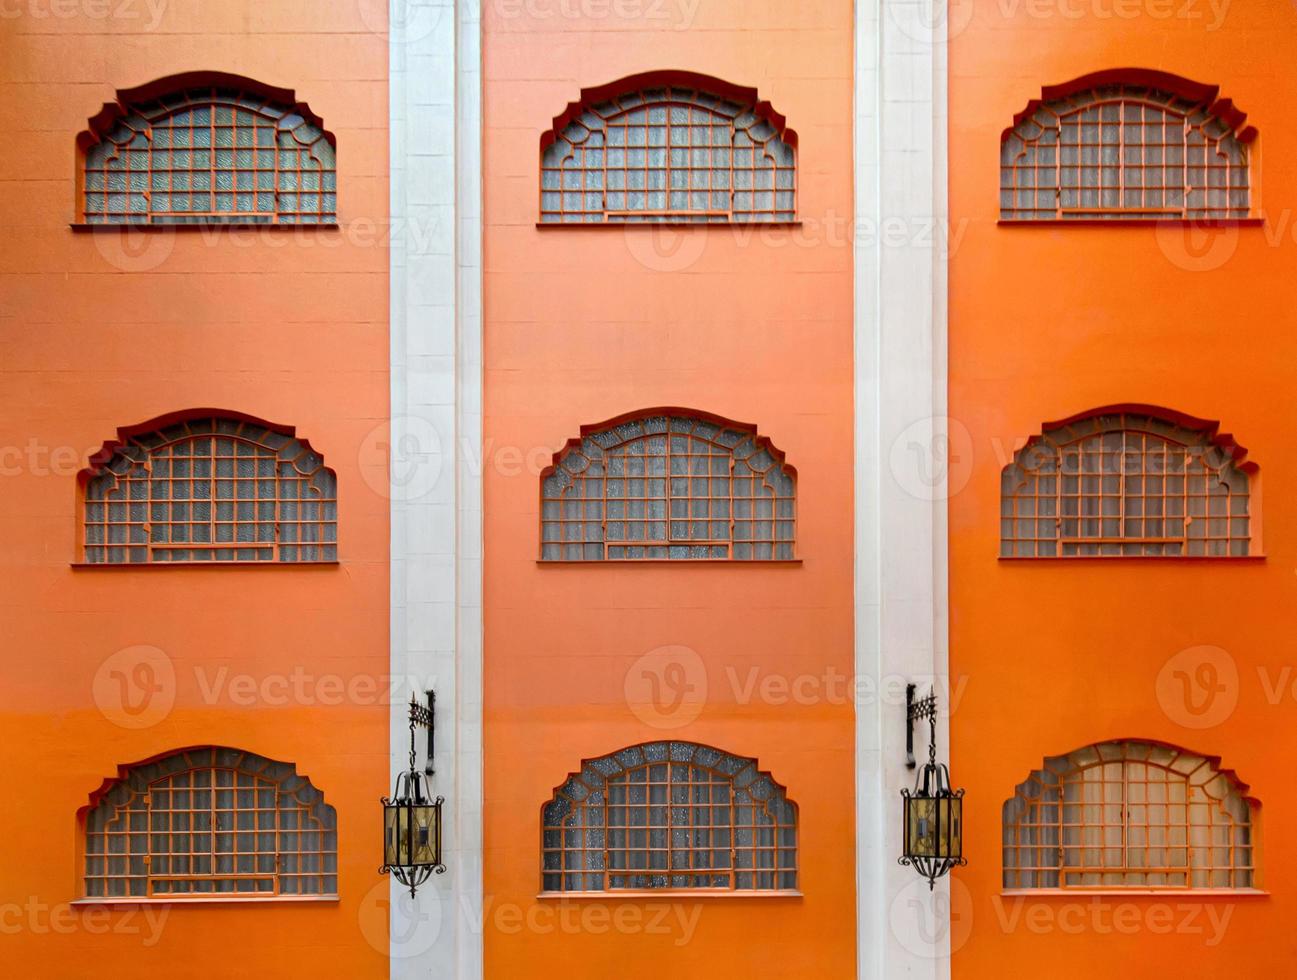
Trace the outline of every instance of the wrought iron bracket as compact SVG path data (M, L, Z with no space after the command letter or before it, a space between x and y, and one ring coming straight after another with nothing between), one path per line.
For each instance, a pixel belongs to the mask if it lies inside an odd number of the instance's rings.
M915 699L916 685L909 682L906 686L906 769L915 769L917 764L914 754L914 721L928 719L933 730L930 745L930 753L935 747L935 726L937 711L936 693L930 690L928 695L920 699Z

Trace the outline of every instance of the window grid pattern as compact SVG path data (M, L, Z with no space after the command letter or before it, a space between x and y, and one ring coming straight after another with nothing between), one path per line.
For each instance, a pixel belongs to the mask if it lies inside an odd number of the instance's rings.
M1002 484L1002 557L1159 556L1246 556L1250 547L1249 480L1228 449L1212 441L1210 434L1144 415L1123 413L1090 417L1050 429L1028 443L1004 472Z
M692 222L792 221L795 217L796 178L795 149L755 107L689 88L667 87L632 92L586 107L542 153L540 221L578 223L687 221Z
M542 478L542 560L698 559L781 560L794 558L795 510L795 475L753 429L692 416L654 414L585 433L577 446L569 446Z
M1117 84L1097 88L1065 98L1044 102L1006 134L1001 147L1001 217L1006 220L1137 219L1210 219L1247 218L1250 212L1248 150L1225 121L1210 113L1209 105L1150 88Z
M317 224L336 221L336 169L334 148L321 128L292 107L276 104L251 92L214 87L187 90L126 107L126 115L86 151L84 169L84 220L91 224L171 224L219 222Z
M1004 887L1009 888L1211 888L1240 889L1252 887L1254 871L1250 805L1237 781L1206 758L1181 749L1145 741L1106 742L1048 760L1023 783L1004 809Z
M98 564L219 561L312 562L336 560L337 507L335 474L324 466L322 458L297 439L252 422L219 418L183 421L159 430L130 436L87 483L85 494L85 561Z
M89 812L87 820L85 889L87 897L122 898L217 896L263 897L337 894L336 814L310 782L297 774L292 766L233 749L207 748L181 752L129 770Z
M666 889L790 890L797 888L797 813L782 787L758 769L755 760L736 757L710 747L684 742L654 742L627 748L608 756L585 761L580 772L571 776L544 809L542 823L542 889L549 892Z

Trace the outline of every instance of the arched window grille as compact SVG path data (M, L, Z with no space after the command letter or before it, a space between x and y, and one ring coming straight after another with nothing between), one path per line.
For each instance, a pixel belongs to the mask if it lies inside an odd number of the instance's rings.
M581 436L559 452L541 478L541 557L545 560L658 559L782 560L794 558L796 474L783 455L751 426L684 410L658 409L583 428Z
M1220 769L1217 760L1161 743L1132 740L1105 742L1048 759L1022 783L1003 809L1004 887L1011 889L1044 888L1249 888L1253 886L1254 850L1250 799L1232 772Z
M768 773L758 770L756 761L696 743L663 741L640 744L588 761L559 788L542 813L542 889L550 893L654 889L793 890L797 889L797 807Z
M122 432L118 441L107 444L81 476L84 483L84 560L95 565L158 562L312 562L337 560L337 500L335 475L308 443L294 437L292 428L278 427L244 416L227 414L148 423Z
M86 224L179 224L194 223L316 224L336 222L337 188L334 138L305 104L296 102L292 91L271 88L238 76L195 74L168 79L119 93L118 101L105 106L78 140L81 154L81 217Z
M1002 557L1163 556L1246 556L1250 548L1249 475L1255 465L1243 462L1245 451L1227 435L1218 434L1216 424L1161 410L1107 408L1047 425L1041 435L1032 438L1002 473Z
M335 812L316 788L291 765L232 748L189 748L129 768L97 794L86 815L85 896L92 898L142 898L319 896L337 894L337 837Z
M768 103L759 101L755 89L744 89L700 75L669 73L629 78L601 88L583 91L581 101L572 104L542 140L540 214L542 223L715 222L791 222L796 216L796 136Z
M1228 100L1218 100L1216 89L1157 71L1103 72L1044 90L1041 100L1031 102L1001 138L1001 218L1007 220L1140 219L1243 219L1250 215L1249 148L1256 130L1242 125L1245 118Z

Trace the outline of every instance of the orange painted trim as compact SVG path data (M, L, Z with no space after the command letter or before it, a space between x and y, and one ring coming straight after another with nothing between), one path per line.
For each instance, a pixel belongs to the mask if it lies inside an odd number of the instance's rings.
M1066 898L1078 896L1123 898L1136 897L1148 897L1165 898L1169 896L1200 898L1232 899L1237 898L1268 898L1272 893L1263 889L1228 889L1208 888L1200 889L1139 887L1126 889L1118 888L1081 888L1003 889L998 894L1003 897L1013 897Z
M666 221L641 221L535 222L536 229L607 229L612 228L623 230L628 228L643 227L649 229L665 227L676 228L742 228L746 227L767 228L801 227L803 223L800 218L786 221L734 221L698 222L673 219Z
M802 558L781 559L686 558L681 559L645 558L647 559L588 559L554 560L536 559L536 565L546 567L562 565L585 566L622 565L629 566L662 565L680 566L684 564L699 565L710 565L730 567L739 566L752 566L761 567L780 566L799 567L804 563Z
M739 899L745 901L753 899L764 900L801 900L805 894L799 890L771 890L767 891L730 889L635 889L636 890L558 892L544 891L537 893L536 898L543 901L559 901L573 899L584 902L617 899L637 900L644 899L660 899L668 901L681 901Z
M190 898L165 899L161 898L79 898L68 903L71 907L136 906L167 906L172 907L185 905L270 904L340 903L340 896L336 894L331 895L277 896L273 897L233 896L229 897L197 896Z
M1151 555L1083 555L1067 556L1055 555L1051 556L997 555L997 561L1010 563L1059 562L1066 564L1079 562L1102 561L1145 562L1163 564L1183 562L1192 564L1204 562L1261 563L1268 557L1264 554L1257 553L1246 555L1169 555L1165 556Z
M1078 226L1091 228L1100 227L1187 227L1209 229L1235 227L1262 227L1265 223L1265 217L1228 218L1140 218L1127 216L1118 218L1104 219L1095 218L1073 219L1046 218L1026 219L998 219L996 225L1003 227L1042 227L1053 228Z
M1103 70L1087 74L1059 84L1043 86L1040 98L1030 100L1024 109L1015 115L1012 124L1001 134L1001 142L1007 139L1018 125L1029 117L1044 103L1060 99L1106 85L1125 84L1167 91L1204 106L1209 114L1218 118L1228 126L1240 142L1252 142L1257 136L1256 127L1244 125L1248 115L1235 107L1231 100L1218 98L1219 86L1196 82L1181 76L1159 70L1129 67Z
M551 129L541 134L540 154L553 144L568 124L577 119L587 107L629 93L644 89L671 86L693 89L720 96L752 107L754 112L773 126L778 136L793 149L797 150L797 133L787 127L786 118L772 107L769 101L761 100L757 88L740 86L715 77L685 70L665 69L630 75L608 83L580 90L579 97L553 118Z
M263 223L242 221L238 222L205 221L169 224L156 222L126 223L99 223L69 222L69 228L76 233L117 232L124 230L150 231L156 233L190 230L237 229L269 229L281 233L301 229L338 229L342 226L337 221L308 223L268 222Z
M292 562L278 561L190 561L158 562L91 563L82 561L69 563L69 567L75 570L90 570L111 569L118 571L130 569L201 568L238 568L271 567L283 569L319 567L335 567L341 564L340 559L301 561Z

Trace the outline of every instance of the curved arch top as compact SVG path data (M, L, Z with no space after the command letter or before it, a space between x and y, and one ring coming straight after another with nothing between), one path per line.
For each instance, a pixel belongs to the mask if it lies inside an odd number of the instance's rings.
M78 218L88 224L290 223L295 224L327 224L336 221L336 139L319 118L292 90L274 87L242 76L219 72L192 72L171 76L118 92L116 101L105 103L78 138Z
M137 564L159 562L331 562L337 559L337 476L306 440L297 438L293 427L269 423L242 413L211 409L191 409L119 429L116 438L105 442L77 477L82 496L82 546L87 564Z
M1208 888L1247 889L1253 887L1255 846L1252 815L1257 802L1232 770L1221 768L1220 759L1154 740L1120 739L1095 744L1045 759L1041 768L1032 772L1003 806L1004 888Z
M1041 433L1031 436L1001 473L1001 557L1070 557L1123 556L1166 557L1247 556L1250 552L1252 532L1251 478L1258 470L1231 434L1219 432L1219 423L1150 405L1124 404L1093 409L1043 426Z
M754 90L689 71L659 71L630 76L608 84L582 90L580 100L570 103L541 137L540 222L545 223L715 222L794 221L796 214L796 135L777 111Z
M94 898L274 897L337 894L337 814L318 789L290 763L278 762L238 748L199 746L173 750L119 768L117 777L105 780L80 811L85 833L85 897Z
M787 560L795 558L796 472L777 448L752 425L682 408L653 408L623 415L599 424L582 426L581 432L554 455L553 463L540 474L541 558L548 561L676 559Z
M689 890L794 891L797 887L797 805L787 798L786 789L753 760L709 746L686 741L653 741L630 746L586 761L560 785L542 809L542 891L558 893L629 890Z
M1229 99L1218 98L1218 88L1157 70L1130 68L1095 72L1058 85L1044 86L1040 98L1031 100L1001 135L1001 220L1143 219L1147 220L1247 218L1251 212L1249 147L1258 133Z

